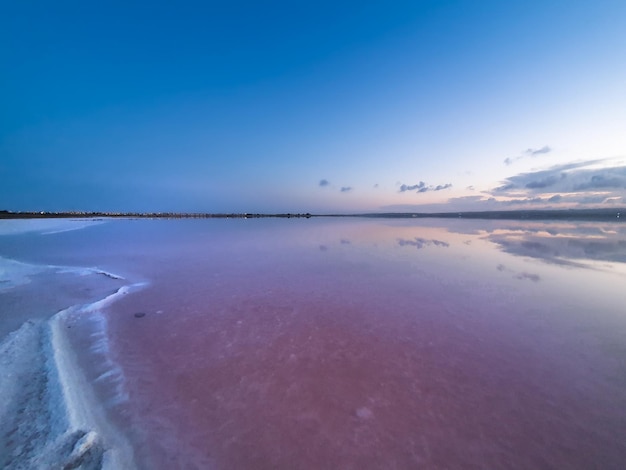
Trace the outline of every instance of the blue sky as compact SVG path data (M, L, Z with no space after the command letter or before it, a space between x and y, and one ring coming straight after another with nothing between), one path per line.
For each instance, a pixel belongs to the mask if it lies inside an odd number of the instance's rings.
M335 212L406 210L455 210L626 205L626 1L547 1L273 2L79 2L25 1L0 4L0 209L37 210Z

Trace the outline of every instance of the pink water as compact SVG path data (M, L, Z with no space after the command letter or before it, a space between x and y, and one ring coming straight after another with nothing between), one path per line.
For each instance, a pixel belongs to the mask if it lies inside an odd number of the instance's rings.
M150 284L113 305L105 312L111 359L122 368L126 400L110 409L135 445L138 464L143 468L293 469L440 468L622 468L626 458L626 324L622 285L626 285L624 225L604 226L598 224L320 219L302 220L115 221L93 229L88 244L82 234L59 234L54 256L42 248L32 256L55 258L67 243L68 260L94 263Z

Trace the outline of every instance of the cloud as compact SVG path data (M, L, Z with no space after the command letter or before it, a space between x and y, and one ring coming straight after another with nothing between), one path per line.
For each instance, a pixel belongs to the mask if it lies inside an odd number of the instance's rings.
M515 209L520 208L510 206L543 206L547 208L557 208L561 207L565 204L569 206L576 205L601 205L599 204L613 205L622 204L625 198L618 196L596 195L574 194L553 194L553 195L526 197L501 200L491 197L486 199L481 196L471 196L452 198L448 200L448 205L457 208L454 210L504 210L508 208Z
M525 187L529 189L544 189L552 186L558 182L559 178L555 176L549 176L539 180L528 182ZM561 179L566 177L566 173L562 173L560 176Z
M544 169L515 174L502 180L498 186L466 196L449 197L445 203L437 203L421 204L417 201L411 204L397 204L380 207L383 211L412 212L442 212L500 210L533 208L538 209L613 207L626 203L626 165L623 160L606 158L582 161L556 165ZM423 192L436 190L437 186L431 186L421 181L413 185L403 184L399 186L399 193L410 191ZM439 185L442 189L448 185Z
M619 166L600 168L591 168L604 160L590 160L583 162L557 165L545 170L522 173L506 178L501 186L494 189L489 193L493 195L505 195L518 196L522 194L535 194L548 192L553 193L577 193L595 191L626 190L626 166Z
M534 156L551 152L552 149L547 145L544 146L538 149L534 149L530 148L523 152L527 155Z
M626 167L619 170L615 169L609 173L599 174L595 174L586 182L577 185L573 188L578 191L592 189L603 189L626 188Z
M318 184L320 188L321 187L326 187L330 186L330 182L326 179L321 179ZM353 188L349 186L344 186L340 188L340 192L344 193L349 192L353 190Z
M419 183L411 185L401 184L399 191L401 193L409 191L414 191L417 193L423 193L429 191L439 191L453 187L451 183L441 184L435 186L429 185L422 181L419 181Z
M545 145L542 147L537 149L529 148L522 152L522 154L514 157L509 157L505 158L504 162L506 165L510 165L515 162L521 159L528 157L534 157L545 154L550 153L552 150L551 146Z
M400 187L399 192L403 192L417 190L421 190L421 189L426 187L426 185L422 180L418 183L413 185L409 185L403 184Z
M579 197L577 201L578 202L582 204L600 204L604 203L608 199L615 199L613 198L608 198L604 195L591 195L587 196Z
M505 201L501 201L503 205L509 205L532 204L543 204L548 203L547 198L535 197L533 198L526 198L514 199Z

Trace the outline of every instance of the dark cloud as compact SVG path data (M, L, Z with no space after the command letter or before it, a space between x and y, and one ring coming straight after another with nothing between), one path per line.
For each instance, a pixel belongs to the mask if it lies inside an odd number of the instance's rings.
M505 192L510 190L515 189L515 185L512 183L507 183L509 184L505 184L492 190L491 193Z
M401 184L399 192L404 192L409 191L418 190L422 189L426 187L426 184L422 181L419 182L419 183L412 185Z
M551 152L552 149L547 145L544 146L538 149L534 149L530 148L523 152L527 155L534 156Z
M554 198L531 197L533 198L526 198L514 199L500 202L504 206L521 205L530 204L534 205L541 204L548 204Z
M603 160L593 160L584 162L553 166L549 169L523 173L507 178L502 185L492 190L489 194L498 195L520 196L524 193L535 194L548 192L571 193L580 193L594 191L626 190L626 166L620 166L594 169L589 167ZM613 197L622 196L618 194Z
M529 182L524 186L528 189L544 189L552 186L557 183L561 179L566 178L566 173L561 173L559 177L555 176L556 175L551 175L543 179L538 180Z
M319 186L322 187L328 186L329 185L329 181L325 179L321 179L319 182Z
M400 192L414 191L418 193L423 193L429 191L439 191L453 187L451 183L442 184L434 186L433 185L429 185L422 181L419 182L419 183L411 185L401 184L399 191Z
M494 209L506 209L507 206L524 205L530 204L535 205L554 203L558 202L563 197L559 195L555 195L551 197L530 197L518 198L501 201L499 201L492 197L486 198L483 196L468 196L452 198L448 199L448 204L453 204L459 210L476 210L481 209L485 210Z
M353 188L351 187L341 187L340 191L343 193L352 191Z
M584 183L578 184L573 188L577 191L603 189L626 188L626 167L619 169L611 169L614 171L596 174L592 175L590 179Z
M584 197L579 197L577 201L581 204L596 204L594 205L603 204L610 204L623 203L624 198L620 197L616 197L612 196L608 197L605 195L601 195L595 196L591 195Z
M610 205L616 205L623 204L625 199L621 196L609 195L589 195L585 193L572 194L552 194L551 196L535 195L524 197L520 197L504 200L498 200L494 197L476 196L468 196L452 198L448 199L447 208L453 207L453 210L505 210L509 208L519 209L515 206L541 206L557 208L564 204L585 206L586 205L597 205L601 204ZM513 194L521 194L530 192L526 190L520 193L510 193ZM509 194L502 194L509 196Z
M583 204L602 204L607 202L607 200L613 200L617 198L607 198L606 196L602 195L588 195L590 196L579 197L577 201L578 203Z
M522 154L514 157L509 157L505 158L504 162L506 165L510 165L515 162L521 159L528 157L534 157L545 154L549 153L553 150L547 144L542 147L537 149L529 148L525 150Z

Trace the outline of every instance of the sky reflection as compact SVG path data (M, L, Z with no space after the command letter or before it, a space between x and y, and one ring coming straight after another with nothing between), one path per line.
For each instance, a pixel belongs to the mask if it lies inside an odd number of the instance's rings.
M530 257L542 260L547 263L571 266L596 268L607 264L597 262L626 263L626 227L622 224L603 225L587 223L547 223L543 226L526 227L512 226L505 226L485 234L486 238L497 245L502 251L515 255Z
M151 267L152 286L116 304L113 327L122 364L125 357L136 357L128 387L143 403L134 412L138 422L152 419L153 410L160 410L168 431L184 442L207 442L218 467L307 468L416 468L467 468L473 466L529 468L538 463L561 468L583 468L601 460L610 469L626 455L615 440L624 413L617 410L621 369L616 364L626 325L619 303L624 279L615 274L624 263L598 250L537 250L532 243L561 243L573 247L589 242L619 247L625 238L621 227L590 224L396 220L348 219L312 219L295 225L286 220L240 226L214 246L210 231L198 229L199 238L189 237L184 251L173 238L155 256L169 256L169 269ZM172 456L173 448L164 445L149 452ZM601 261L603 271L576 268ZM141 383L159 383L159 392L143 388ZM151 442L164 442L157 429ZM139 311L147 313L141 321L133 315Z
M5 235L0 250L1 256L60 265L92 266L123 274L129 282L147 281L146 287L122 298L106 310L113 361L123 369L128 400L109 410L129 429L139 457L150 469L195 467L206 468L509 468L619 468L626 456L623 444L626 318L623 309L625 227L615 224L445 220L321 219L301 220L118 220L85 229L47 234Z

